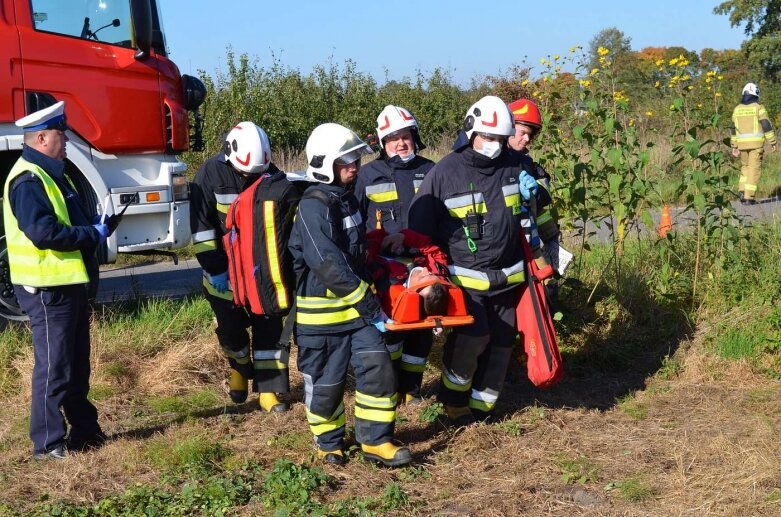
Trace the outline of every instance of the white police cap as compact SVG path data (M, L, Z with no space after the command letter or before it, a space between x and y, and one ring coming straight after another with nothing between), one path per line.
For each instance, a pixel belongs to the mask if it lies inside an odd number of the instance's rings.
M28 115L16 121L15 125L21 128L26 132L37 131L49 129L57 129L64 130L69 129L64 111L65 105L65 101L59 101L53 105L42 109Z

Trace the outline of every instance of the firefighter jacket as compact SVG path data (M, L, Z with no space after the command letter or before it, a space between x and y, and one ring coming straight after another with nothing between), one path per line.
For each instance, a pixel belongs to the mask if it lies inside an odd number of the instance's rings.
M316 184L308 188L300 201L288 247L293 257L297 288L296 331L298 335L333 334L362 328L380 315L380 306L371 287L366 261L366 239L365 224L351 188L324 184Z
M73 184L65 173L65 162L51 158L28 146L24 146L21 158L16 163L6 179L3 197L7 201L3 206L11 279L13 283L37 287L89 283L90 296L94 296L97 288L98 272L98 262L95 251L99 244L99 233L91 225L92 216L82 202Z
M260 174L242 175L236 172L220 152L205 162L198 170L191 185L190 210L190 224L196 257L204 272L209 275L217 275L228 271L228 258L224 248L222 236L227 233L226 224L228 209L233 201L243 191L260 178ZM266 173L271 174L284 174L272 163Z
M389 158L383 151L379 158L362 167L359 173L354 193L358 199L362 213L366 215L366 223L367 231L383 228L392 235L408 227L408 210L413 197L429 170L434 166L434 162L417 155L407 163L402 162L399 157Z
M522 201L519 187L520 159L518 154L503 150L499 157L492 160L476 152L470 147L464 147L445 156L426 176L410 208L410 229L429 236L450 258L449 270L454 283L472 291L492 294L501 292L520 284L525 279L519 228L521 224ZM542 199L538 202L540 207L545 206Z
M730 145L740 150L748 150L762 148L766 139L774 147L777 143L775 132L764 106L758 103L756 96L744 96L740 104L733 109Z

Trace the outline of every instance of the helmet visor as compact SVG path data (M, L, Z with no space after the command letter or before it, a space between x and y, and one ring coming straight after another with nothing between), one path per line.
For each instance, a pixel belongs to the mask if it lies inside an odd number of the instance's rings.
M354 150L343 155L335 159L334 162L337 165L348 165L360 160L362 155L365 154L359 150Z

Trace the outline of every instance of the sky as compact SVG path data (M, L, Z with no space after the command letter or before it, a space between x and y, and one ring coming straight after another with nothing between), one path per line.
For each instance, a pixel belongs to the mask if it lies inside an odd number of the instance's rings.
M746 37L741 27L731 28L728 16L713 14L713 9L721 0L656 0L652 2L634 0L549 0L535 1L481 0L335 1L293 0L273 2L262 0L159 0L162 5L164 25L170 56L184 73L195 75L202 69L212 76L218 71L226 72L225 50L229 45L236 55L246 53L262 67L270 66L273 54L285 66L308 74L316 64L326 64L331 60L340 65L351 58L359 72L368 73L381 82L388 78L414 77L418 69L426 75L437 67L446 68L457 82L468 86L470 79L502 74L515 64L532 66L532 77L542 73L540 59L556 54L567 55L571 46L580 45L587 50L590 40L602 29L615 26L630 38L633 51L650 46L681 46L690 50L738 48Z

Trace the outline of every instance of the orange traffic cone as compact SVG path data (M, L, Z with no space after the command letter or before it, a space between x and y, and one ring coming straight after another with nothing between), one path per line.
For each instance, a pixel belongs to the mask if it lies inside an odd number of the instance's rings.
M663 239L672 228L672 223L669 206L665 204L663 207L659 225L658 230L658 236Z

